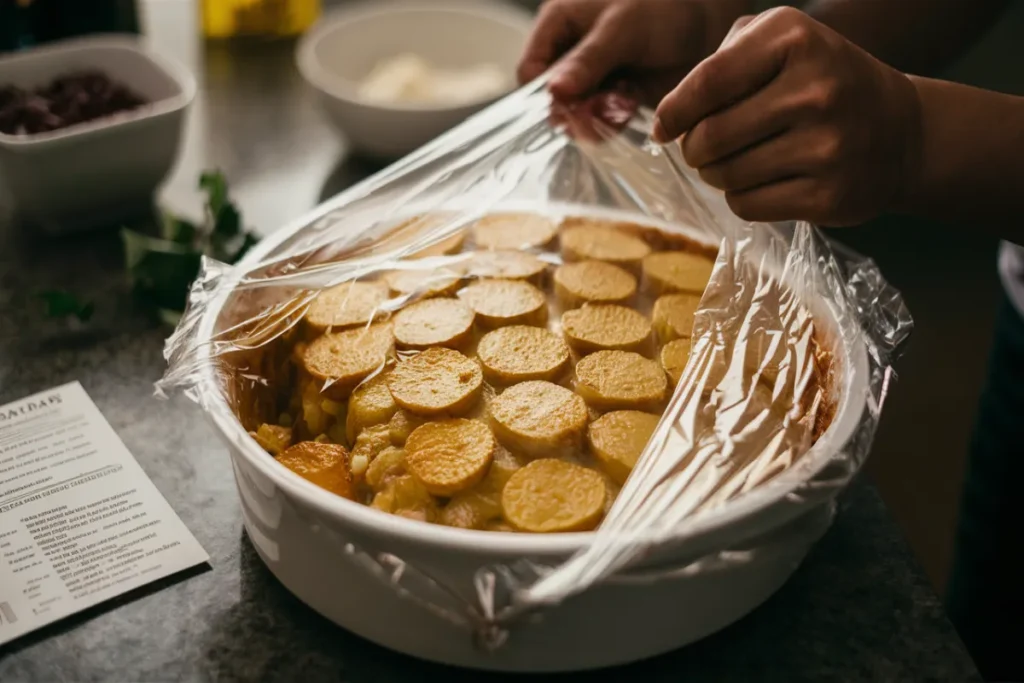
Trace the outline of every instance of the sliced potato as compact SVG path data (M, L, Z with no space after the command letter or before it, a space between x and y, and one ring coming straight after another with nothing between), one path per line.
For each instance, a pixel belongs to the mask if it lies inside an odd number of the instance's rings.
M335 401L345 401L354 388L365 379L383 368L393 350L394 340L391 324L381 323L365 328L356 328L336 333L325 334L309 343L303 355L303 366L310 376L324 384L323 394Z
M633 352L619 351L598 351L580 360L575 369L577 391L587 404L599 410L659 410L664 400L667 387L665 372L658 363Z
M398 408L392 397L387 385L386 378L387 373L380 373L361 384L352 392L349 402L345 424L348 443L353 443L362 430L368 427L387 423Z
M337 495L354 500L355 495L352 477L349 465L349 452L341 445L311 441L303 441L288 448L276 456L276 460L295 473L314 484Z
M639 411L626 410L606 413L588 426L588 442L591 450L609 476L618 484L624 484L659 422L660 416Z
M409 472L419 479L431 494L448 497L472 487L482 480L490 467L496 446L495 440L489 428L480 422L459 418L454 418L427 423L419 427L410 434L406 442L405 465Z
M461 276L452 266L441 269L433 269L411 270L407 269L390 271L383 274L383 279L393 294L404 296L409 295L416 295L422 298L452 295L461 285Z
M394 370L388 376L388 386L396 403L403 408L418 415L435 416L440 414L461 415L471 409L480 397L483 381L482 372L478 363L458 352L447 348L435 347L399 362Z
M484 335L476 350L485 375L489 381L501 385L530 380L553 380L565 370L569 362L569 348L557 335L541 327L516 325L500 328Z
M621 229L615 223L585 218L568 218L563 221L560 240L563 259L567 261L597 260L619 265L633 272L639 271L642 259L650 253L651 249L644 240Z
M544 246L551 242L557 230L556 224L549 218L535 214L513 213L487 215L475 223L472 230L475 243L480 249L495 250L526 250Z
M636 292L636 280L633 275L619 267L608 263L590 260L564 264L556 269L553 277L556 296L564 309L576 308L588 302L601 303L625 303L631 300Z
M405 453L403 449L390 446L383 449L368 465L365 475L365 482L372 490L377 491L382 490L388 479L406 474L404 461Z
M394 446L404 446L409 434L416 428L425 422L427 418L415 414L403 409L398 409L389 422L389 435Z
M373 498L371 506L389 513L421 521L432 522L437 519L439 512L438 503L417 478L409 474L404 474L387 479L382 488Z
M563 460L542 459L530 463L513 474L502 492L501 501L505 519L517 530L542 533L584 531L595 528L602 518L608 491L603 478L595 471Z
M711 276L715 262L702 256L684 251L666 251L653 253L644 258L642 265L644 287L646 291L656 294L683 292L698 294L703 293Z
M527 282L519 280L480 280L469 285L459 292L459 296L476 314L477 321L484 327L493 328L508 325L544 325L547 320L547 301L543 292Z
M612 304L589 304L580 308L567 311L562 315L562 326L565 337L571 347L580 354L584 354L607 349L643 352L649 344L651 333L651 323L640 313L630 308Z
M355 326L364 325L382 313L381 307L388 297L387 289L381 282L363 282L355 281L341 284L321 292L310 305L304 317L307 327L315 333L320 333L328 329L336 331Z
M660 358L662 366L669 378L673 387L677 385L681 379L683 373L689 358L691 347L691 340L686 338L680 338L672 341L668 343L661 349Z
M293 428L276 425L266 424L261 424L256 432L251 432L251 436L256 440L259 445L270 454L276 456L286 449L292 444L293 436Z
M423 349L435 346L457 347L465 344L471 336L474 319L474 314L470 307L458 299L446 298L437 298L418 301L398 312L394 317L394 334L398 346L405 349Z
M652 314L652 320L654 328L659 338L663 343L682 338L688 339L693 335L694 317L700 303L701 295L688 293L662 295L655 302Z
M495 398L491 407L491 425L499 441L512 451L535 457L571 455L579 449L588 418L587 406L581 398L568 389L545 381L529 381L511 386Z
M538 284L548 265L546 262L527 252L519 251L482 251L474 253L469 263L468 275L472 277L513 280L527 280Z

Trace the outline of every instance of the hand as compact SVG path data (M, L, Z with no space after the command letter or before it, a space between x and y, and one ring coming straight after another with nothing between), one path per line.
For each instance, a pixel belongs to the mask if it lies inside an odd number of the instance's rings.
M870 56L835 32L794 9L781 8L739 21L717 52L692 70L658 107L655 138L665 142L685 135L681 144L684 157L709 184L724 191L731 209L742 218L753 221L806 220L829 226L853 225L898 207L909 184L918 173L921 139L921 104L912 80Z
M614 70L630 69L645 101L654 104L677 83L690 68L715 48L734 20L746 10L751 0L549 0L542 7L518 68L519 82L530 82L558 61L549 88L555 97L564 100L580 97L597 88Z

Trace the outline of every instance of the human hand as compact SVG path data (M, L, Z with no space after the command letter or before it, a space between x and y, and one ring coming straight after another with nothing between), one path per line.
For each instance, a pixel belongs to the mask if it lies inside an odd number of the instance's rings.
M663 142L684 136L681 144L684 158L711 185L724 191L731 209L743 219L761 221L806 220L829 226L854 225L897 207L918 171L922 133L919 96L911 80L797 10L782 7L738 22L717 52L692 70L661 102L656 113L655 139Z
M542 7L518 68L519 81L524 83L534 79L557 62L550 83L550 90L556 98L564 100L582 97L597 87L613 72L624 69L632 70L631 79L649 104L655 104L701 59L712 51L726 34L733 21L748 9L751 0L549 0Z

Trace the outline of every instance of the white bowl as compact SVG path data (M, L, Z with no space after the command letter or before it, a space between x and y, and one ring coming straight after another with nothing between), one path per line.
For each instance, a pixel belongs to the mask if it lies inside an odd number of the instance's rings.
M57 77L80 70L98 70L146 98L150 103L138 109L44 133L25 136L0 135L0 180L8 186L18 218L54 233L105 224L147 209L152 210L155 191L175 163L182 134L185 112L195 95L195 79L182 67L150 50L141 38L127 35L104 35L68 40L0 58L0 84L29 88L44 85Z
M390 553L447 586L455 594L472 598L475 594L474 575L478 569L527 558L543 563L559 562L590 541L591 533L539 535L473 531L428 524L386 514L332 494L304 480L268 456L247 433L222 397L213 365L207 362L199 389L212 420L229 445L246 529L261 558L280 581L310 607L348 630L384 646L423 659L479 669L539 672L591 669L640 660L684 646L730 624L756 607L783 584L830 521L828 499L790 496L799 485L832 463L859 427L867 392L867 354L860 338L838 324L831 303L817 300L806 302L825 335L836 340L840 379L836 386L838 409L829 428L795 467L745 497L713 512L644 566L612 579L545 611L541 620L517 622L507 643L493 654L477 649L467 631L399 594L397 589L366 570L357 551ZM752 539L761 539L758 552L744 559L651 582L645 573L652 568L684 567L712 550L741 549ZM545 204L542 211L631 221L682 234L699 241L701 236L688 228L625 212L581 206ZM244 270L271 256L298 231L330 213L329 206L267 238L248 253L239 266ZM210 338L227 297L227 291L210 303L199 326L199 339ZM459 610L449 595L433 589L426 599ZM530 210L528 205L507 203L491 210Z
M515 69L533 20L525 10L484 0L473 2L435 2L421 0L401 3L364 3L338 10L326 16L302 38L297 49L297 65L304 78L315 91L324 112L356 151L382 158L397 158L413 151L497 99L498 95L457 106L414 104L387 105L365 101L359 94L359 84L379 62L403 53L413 53L435 66L455 69L490 62L507 74L511 90L515 83Z

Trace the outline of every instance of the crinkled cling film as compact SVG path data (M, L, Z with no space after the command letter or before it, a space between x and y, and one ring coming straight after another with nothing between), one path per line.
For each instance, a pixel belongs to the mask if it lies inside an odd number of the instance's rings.
M561 339L564 313L631 299L637 312L650 317L652 302L680 289L671 268L663 273L630 246L607 243L608 227L646 243L649 251L680 250L717 257L690 324L656 321L649 338L640 324L637 340L574 338L568 373L550 381L588 397L587 421L622 406L606 386L584 394L581 361L595 357L589 343L647 369L670 338L691 352L678 368L676 389L651 395L661 418L611 506L534 530L596 528L582 549L558 567L529 563L478 569L475 595L468 598L381 548L348 548L363 565L407 596L471 630L483 647L499 647L516 620L615 576L653 582L681 572L702 572L771 552L781 527L810 510L827 508L862 465L869 451L891 375L890 362L913 325L906 308L871 261L834 246L809 224L768 225L744 223L682 161L677 145L657 146L650 141L651 113L612 93L572 107L551 102L543 76L409 156L330 200L309 220L284 228L287 238L235 267L207 260L190 294L188 307L165 349L168 367L157 393L179 387L208 411L225 401L250 433L298 403L296 386L340 411L356 385L384 379L397 402L451 417L445 411L486 423L504 389L489 375L474 408L471 369L426 398L394 380L396 368L419 356L448 369L448 356L476 360L480 335L513 325L544 327ZM322 334L368 334L387 325L398 339L398 351L348 353L340 371L302 378L295 360ZM457 471L410 462L406 459L433 493L428 504L400 511L419 520L444 521L457 493L484 476L488 460L466 458ZM521 283L544 281L560 295L547 314L497 290L469 290L498 276ZM614 292L616 279L599 268L551 287L551 273L565 262L611 261L640 287ZM326 439L350 448L355 485L372 474L382 451L352 443L356 434L328 427ZM551 369L538 362L507 381L551 379L562 361L555 353ZM336 290L327 314L312 307L322 290L362 282L366 290ZM285 420L309 440L317 436L300 408ZM550 443L534 439L525 448L551 460ZM789 525L789 533L822 534L821 525ZM454 426L467 445L481 443L477 431ZM496 248L518 265L497 267ZM519 465L539 455L518 453ZM533 271L520 258L532 254Z

